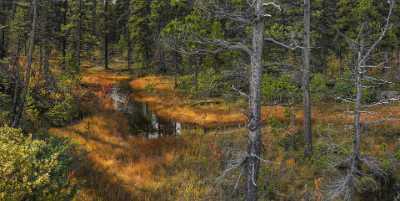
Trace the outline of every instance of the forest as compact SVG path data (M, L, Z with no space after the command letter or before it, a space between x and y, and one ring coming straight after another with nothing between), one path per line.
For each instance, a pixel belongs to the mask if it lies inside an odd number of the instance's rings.
M400 3L395 0L0 0L0 201L235 201L400 201Z

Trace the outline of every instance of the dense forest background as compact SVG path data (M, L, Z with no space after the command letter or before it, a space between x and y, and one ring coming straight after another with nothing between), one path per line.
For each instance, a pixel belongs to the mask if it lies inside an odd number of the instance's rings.
M349 200L400 201L400 135L398 103L400 97L400 6L392 0L313 0L307 1L281 0L274 2L253 0L0 0L0 127L0 178L0 200L250 200ZM101 160L90 155L93 150L101 152L100 145L82 149L80 139L74 137L80 128L72 131L68 126L81 125L92 136L107 129L100 127L91 131L90 125L100 122L115 127L118 133L125 133L124 121L111 123L103 119L114 113L104 109L108 105L101 93L110 94L114 86L140 92L131 80L147 78L147 85L140 90L159 95L157 104L178 110L174 107L179 101L181 108L199 111L216 111L217 121L196 121L201 112L195 113L191 119L170 115L171 119L196 125L185 129L186 135L141 144L143 139L120 139L122 153L103 150L104 157L136 162L137 156L124 148L126 142L131 148L138 146L142 153L163 158L165 153L173 155L169 162L161 162L151 175L166 180L161 184L137 183L129 176L119 178L117 173L104 174L115 166L101 167L95 163ZM235 135L212 135L202 134L218 126L230 131L232 124L246 126L232 130ZM242 116L226 125L220 122L234 110ZM56 135L54 129L70 129L70 135ZM163 80L169 84L168 91L157 85ZM143 166L149 168L154 162L147 161ZM129 189L138 184L142 184L140 189ZM142 96L134 100L149 100ZM87 136L86 142L95 138ZM123 155L127 151L134 155ZM100 118L94 114L105 115Z

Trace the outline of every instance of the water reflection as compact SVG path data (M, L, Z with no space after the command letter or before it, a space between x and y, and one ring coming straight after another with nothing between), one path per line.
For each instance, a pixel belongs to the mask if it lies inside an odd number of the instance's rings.
M117 111L122 112L126 115L128 119L133 133L142 133L150 139L154 139L158 138L162 136L171 135L180 135L182 131L182 123L176 122L158 117L155 113L153 113L148 105L143 103L137 102L129 98L130 92L122 90L118 87L113 87L109 95L113 102L114 109Z

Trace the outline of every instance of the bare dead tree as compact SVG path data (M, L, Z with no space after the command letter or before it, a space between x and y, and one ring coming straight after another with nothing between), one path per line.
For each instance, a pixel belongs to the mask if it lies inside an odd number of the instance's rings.
M266 7L272 7L281 10L280 6L272 1L258 0L247 0L245 8L237 9L232 6L230 1L199 1L199 7L209 14L211 18L225 19L234 22L239 28L248 27L252 31L248 38L244 36L235 40L215 39L200 37L195 37L187 38L187 35L182 36L182 40L191 43L201 44L199 47L206 45L216 47L212 50L206 47L205 49L197 48L194 52L199 53L205 52L214 54L225 50L237 50L242 52L250 58L249 94L236 89L240 94L248 99L248 122L247 126L248 132L248 142L246 154L240 154L239 158L224 171L224 175L233 170L239 168L244 168L242 173L246 179L246 201L257 201L257 179L260 166L260 162L266 162L261 158L262 152L261 129L262 125L261 118L261 81L263 65L263 52L265 41L269 44L275 44L285 48L294 49L299 48L298 43L286 44L272 38L264 37L265 25L266 19L273 15L266 12ZM181 49L176 51L186 54L191 55L193 51L188 53L186 50ZM232 88L235 89L234 85Z
M304 0L304 37L303 60L303 78L302 83L303 89L303 93L304 125L304 129L305 147L304 154L306 157L310 157L313 151L312 138L312 125L311 118L312 120L310 89L310 56L311 50L310 52L311 47L310 36L311 32L310 31L310 21L311 11L310 0Z
M354 74L354 85L356 89L355 100L346 100L353 103L354 103L354 131L352 151L350 158L346 159L343 163L347 164L348 170L345 176L334 183L329 190L329 199L333 200L341 196L344 200L349 201L354 200L355 192L358 178L361 174L360 166L363 164L371 171L380 176L384 176L383 170L379 168L378 162L371 157L362 157L361 152L362 130L361 115L365 106L362 102L364 85L362 81L369 77L365 74L369 71L366 69L377 66L367 65L368 60L370 59L371 55L383 39L388 31L391 27L390 21L395 3L395 0L389 0L389 11L387 16L385 19L385 23L379 36L368 47L366 40L365 23L360 27L358 35L356 39L353 39L340 32L338 33L345 39L356 58L356 61L353 68Z

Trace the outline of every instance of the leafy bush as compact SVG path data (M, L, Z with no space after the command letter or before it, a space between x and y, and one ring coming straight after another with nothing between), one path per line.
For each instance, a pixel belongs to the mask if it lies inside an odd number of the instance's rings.
M348 70L344 72L343 78L339 79L336 80L335 87L333 88L335 96L351 99L353 99L354 98L356 93L356 89L354 85L354 81L352 77L351 72ZM374 87L370 87L368 88L364 88L363 91L362 102L367 103L372 103L378 100L378 93L379 89ZM363 83L370 86L371 86L375 85L372 83Z
M354 94L354 85L352 81L351 80L352 78L351 73L348 69L347 71L345 71L342 79L338 78L336 81L335 85L334 90L335 95L338 96L348 98L353 96Z
M363 97L362 101L365 103L370 104L375 102L378 101L378 97L377 90L373 88L367 88L363 90Z
M179 88L182 90L198 96L208 96L213 97L218 96L227 92L230 85L226 82L224 82L221 73L217 73L214 69L210 68L207 69L198 73L197 80L197 87L193 76L189 76L180 81Z
M10 79L8 74L6 73L0 72L0 126L6 123L9 123L10 110L11 106L11 102L12 102L10 94L6 93L9 91L10 86L9 79ZM0 67L1 69L1 65Z
M290 77L287 75L283 75L277 78L273 77L274 76L265 73L262 79L262 84L261 88L264 98L267 102L277 103L292 102L296 100L300 97L300 89L292 82Z
M322 74L318 73L319 74L314 74L311 80L310 85L311 90L312 98L317 101L320 101L327 98L329 95L329 89L327 85L327 77Z
M62 126L70 122L78 115L78 111L74 98L70 94L66 94L63 98L56 101L49 109L46 113L46 117L51 124L55 126Z
M72 200L75 190L75 186L68 181L69 167L71 161L68 155L69 146L59 140L51 139L47 142L43 140L36 140L29 136L24 136L21 130L8 127L0 127L0 134L0 200L11 200L15 201L22 200L26 200L47 201Z

